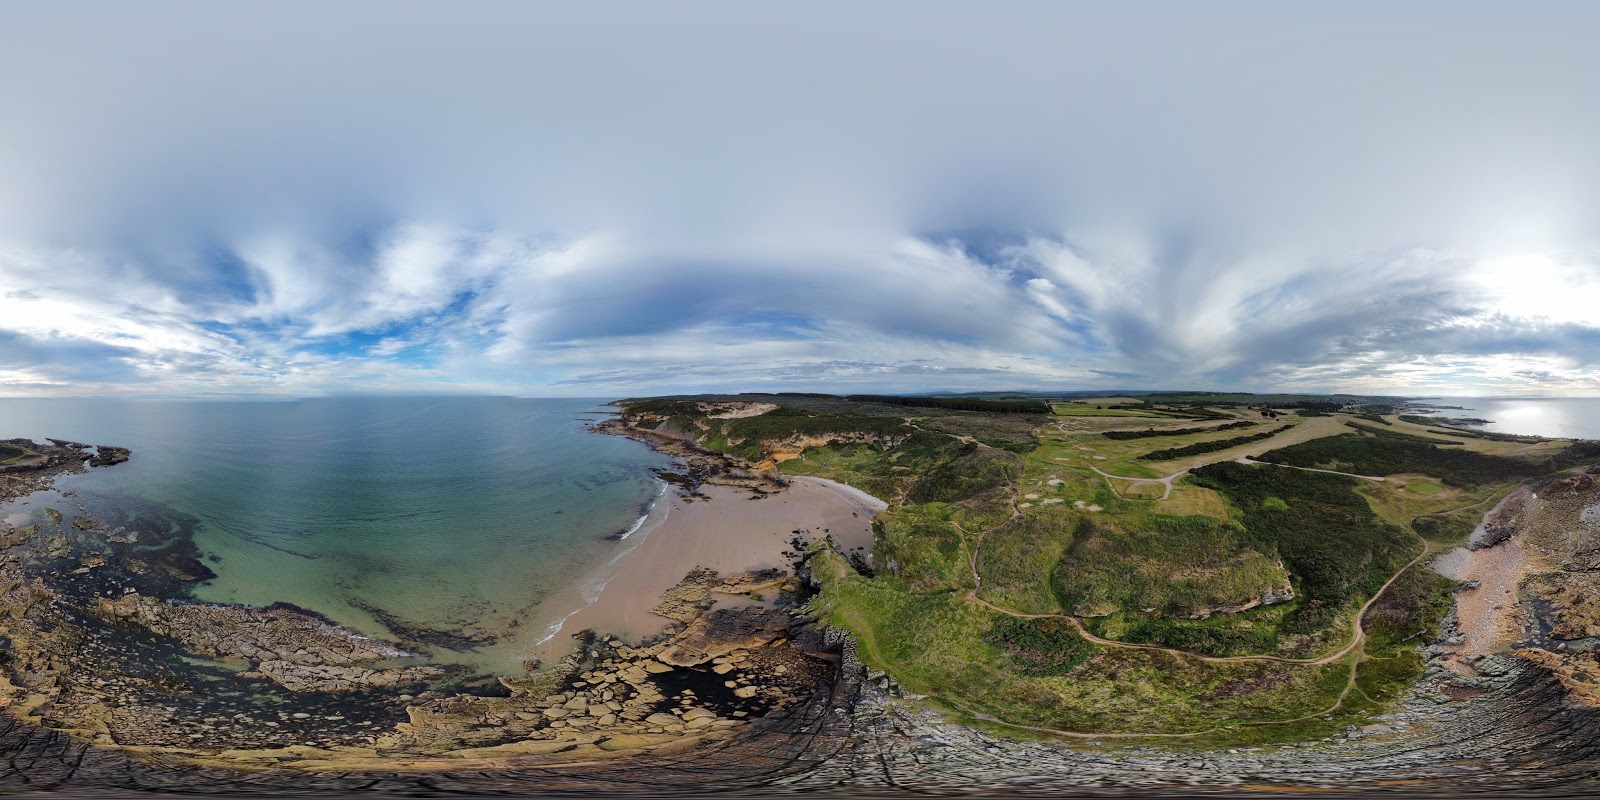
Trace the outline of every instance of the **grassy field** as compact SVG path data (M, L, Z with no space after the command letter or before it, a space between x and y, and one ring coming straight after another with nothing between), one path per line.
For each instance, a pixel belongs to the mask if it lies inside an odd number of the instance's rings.
M949 414L902 407L903 416L859 424L862 416L831 411L766 415L712 424L707 445L744 454L757 436L734 442L721 431L758 430L769 440L791 430L822 431L824 418L845 419L840 431L896 432L892 441L817 444L779 466L786 473L822 476L857 486L891 503L875 520L874 577L859 575L838 555L822 551L811 562L821 588L811 610L857 634L863 659L968 722L1080 733L1193 735L1198 746L1232 746L1319 737L1380 711L1423 667L1413 648L1416 633L1435 627L1449 592L1424 568L1395 574L1428 548L1458 543L1488 508L1523 479L1600 454L1565 450L1566 444L1462 438L1459 445L1423 441L1445 437L1391 415L1278 412L1275 418L1244 408L1226 408L1212 425L1253 422L1247 429L1214 430L1193 418L1145 412L1101 400L1055 404L1056 416ZM1140 460L1149 451L1228 441L1260 431L1271 437L1162 461ZM1395 583L1367 611L1369 640L1355 647L1356 612L1392 577ZM1104 431L1170 429L1163 436L1107 438ZM1329 468L1389 478L1371 481L1294 468ZM1294 599L1237 611L1265 595L1281 598L1292 587ZM1284 466L1234 463L1246 455ZM1078 634L1079 626L1110 643L1096 644Z
M21 447L9 444L0 444L0 465L11 463L33 455L31 452Z
M1173 415L1154 412L1131 407L1115 406L1107 404L1092 404L1084 402L1069 402L1051 404L1052 412L1058 416L1115 417L1138 417L1168 419L1174 419Z

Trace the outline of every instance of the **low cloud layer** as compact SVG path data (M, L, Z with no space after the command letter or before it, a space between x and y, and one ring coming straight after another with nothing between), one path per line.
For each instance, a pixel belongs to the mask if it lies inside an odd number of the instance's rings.
M1559 4L1522 8L1280 4L1011 5L905 11L851 6L424 4L60 4L8 13L0 41L0 394L233 394L456 391L596 396L713 389L1239 388L1454 393L1580 393L1600 391L1600 89L1600 12Z

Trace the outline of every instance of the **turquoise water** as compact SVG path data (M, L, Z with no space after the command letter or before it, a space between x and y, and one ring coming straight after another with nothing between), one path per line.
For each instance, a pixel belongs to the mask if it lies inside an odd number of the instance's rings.
M63 479L57 486L74 497L50 493L4 511L11 518L40 515L44 506L109 510L153 503L193 519L194 537L216 577L192 588L196 600L260 605L283 601L313 610L367 635L384 636L398 628L435 642L434 657L503 669L570 609L573 581L629 544L607 538L633 527L661 489L649 469L670 463L635 441L585 431L602 401L432 397L315 399L284 402L214 402L119 400L0 400L0 437L58 438L131 447L130 462Z
M1439 406L1458 406L1462 408L1439 410L1436 415L1443 417L1488 419L1490 424L1480 426L1482 430L1509 434L1534 435L1557 438L1600 439L1600 398L1523 398L1501 397L1439 397L1420 401Z

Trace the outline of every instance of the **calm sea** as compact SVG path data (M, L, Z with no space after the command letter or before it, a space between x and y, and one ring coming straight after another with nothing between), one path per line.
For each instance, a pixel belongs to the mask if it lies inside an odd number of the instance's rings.
M1491 420L1481 428L1487 431L1558 438L1600 439L1600 398L1538 398L1444 397L1419 401L1440 406L1460 406L1460 409L1446 409L1435 412L1440 416L1456 418L1477 418Z
M156 507L191 520L195 538L216 578L194 588L198 600L261 605L282 601L313 610L365 634L383 636L396 626L451 636L500 637L497 644L455 642L435 650L436 657L502 669L572 609L573 582L632 543L609 538L635 527L662 487L649 471L670 462L635 441L585 431L603 401L428 397L311 399L294 401L0 400L0 437L51 437L132 447L131 462L61 480L59 490L0 509L16 525L42 514L44 506L93 512Z

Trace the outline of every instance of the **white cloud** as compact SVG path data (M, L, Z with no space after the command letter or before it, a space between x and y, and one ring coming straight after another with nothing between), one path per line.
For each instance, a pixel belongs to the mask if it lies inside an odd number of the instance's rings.
M1108 385L1594 391L1600 355L1600 227L1589 212L1600 200L1600 54L1592 45L1596 8L1433 10L1336 4L1164 6L1159 13L1110 5L1002 4L984 9L677 4L672 7L509 4L422 6L165 3L48 4L10 10L0 36L0 392L650 391L654 387L820 384L890 389Z

